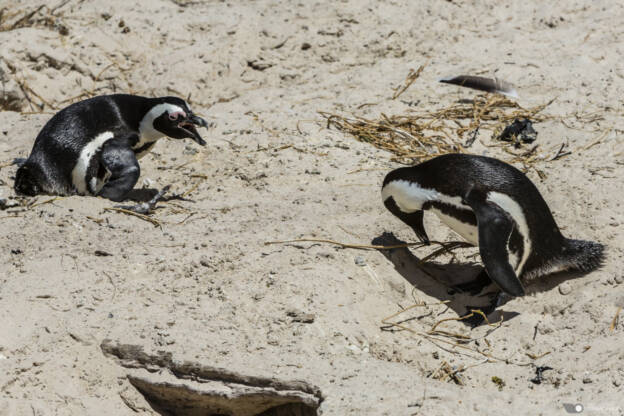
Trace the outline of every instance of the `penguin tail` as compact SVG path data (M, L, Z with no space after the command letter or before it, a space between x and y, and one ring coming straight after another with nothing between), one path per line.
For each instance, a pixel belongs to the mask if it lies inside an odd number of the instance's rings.
M16 173L15 179L14 188L17 194L29 196L34 196L40 193L42 190L38 180L37 181L37 176L32 167L26 162L21 165L18 169Z
M589 272L598 268L601 267L604 257L605 246L600 243L590 241L582 240L566 239L563 250L564 261L572 268L585 272Z

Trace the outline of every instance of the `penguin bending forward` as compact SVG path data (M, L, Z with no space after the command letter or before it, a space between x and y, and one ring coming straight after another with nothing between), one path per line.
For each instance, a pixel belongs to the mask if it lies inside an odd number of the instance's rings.
M14 187L17 193L32 196L39 194L69 195L73 194L101 196L116 201L121 201L132 190L140 175L139 159L152 149L159 138L166 136L177 139L190 138L202 146L206 144L197 131L196 126L207 127L207 122L194 114L183 99L175 97L150 98L131 95L117 94L96 97L75 103L58 112L45 125L37 136L30 156L17 170Z
M478 247L487 274L485 283L481 277L481 287L493 280L504 293L513 296L524 296L525 292L522 282L551 273L571 269L587 272L600 266L604 248L602 244L588 241L568 239L562 235L546 203L536 187L523 173L512 166L494 158L462 154L446 154L412 167L399 168L389 173L383 181L382 198L388 210L412 228L422 242L429 243L423 224L423 212L430 209L449 227L469 242Z

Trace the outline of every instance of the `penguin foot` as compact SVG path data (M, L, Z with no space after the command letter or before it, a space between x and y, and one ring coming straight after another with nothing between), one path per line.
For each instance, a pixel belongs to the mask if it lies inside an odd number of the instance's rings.
M490 303L482 306L466 306L468 314L472 312L472 316L463 320L465 322L469 324L473 328L474 328L482 324L485 320L484 315L487 316L494 312L499 305L501 304L500 300L502 292L493 294L492 298ZM479 310L484 314L475 313L471 310Z
M164 196L168 191L170 189L170 185L167 185L160 190L153 198L146 202L145 202L131 206L117 206L115 207L120 208L135 212L136 213L144 215L148 215L148 214L155 209L156 204L160 201L165 199Z

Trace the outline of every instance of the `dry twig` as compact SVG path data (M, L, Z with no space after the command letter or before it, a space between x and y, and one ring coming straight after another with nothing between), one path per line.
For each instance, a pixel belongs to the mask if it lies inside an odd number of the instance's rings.
M426 65L426 64L421 66L416 70L410 70L403 84L395 89L395 91L392 97L393 100L398 98L402 94L413 84L420 75Z
M104 208L105 211L114 211L137 217L145 221L147 221L151 223L155 226L162 228L162 226L161 222L157 220L146 215L141 214L125 209L121 208L109 207L108 208Z

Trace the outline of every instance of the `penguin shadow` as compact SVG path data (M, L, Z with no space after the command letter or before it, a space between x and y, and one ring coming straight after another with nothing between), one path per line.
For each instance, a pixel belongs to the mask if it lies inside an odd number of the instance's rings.
M141 189L134 189L129 192L126 196L126 201L131 201L140 203L149 201L157 195L159 191L157 189L149 188L145 188Z
M140 203L150 202L162 191L154 188L144 188L140 189L134 189L129 192L126 196L125 201L130 201ZM177 194L171 194L169 195L158 198L159 201L163 201L180 200L188 202L195 202L189 199Z
M413 254L408 248L394 248L386 250L379 250L394 266L404 279L416 289L443 302L447 300L446 306L451 309L459 316L464 316L470 313L470 309L480 309L487 314L489 322L495 322L501 319L501 314L505 321L512 319L520 313L493 310L493 303L500 291L493 282L484 287L481 291L475 294L453 290L452 287L472 281L481 273L483 267L474 263L457 263L443 264L432 262L420 264L420 259ZM392 233L384 232L383 234L373 239L372 244L376 245L387 246L405 244L405 242L395 237ZM474 327L486 323L479 315L472 319L461 320L465 325ZM508 299L504 298L498 303L497 310L506 303Z

